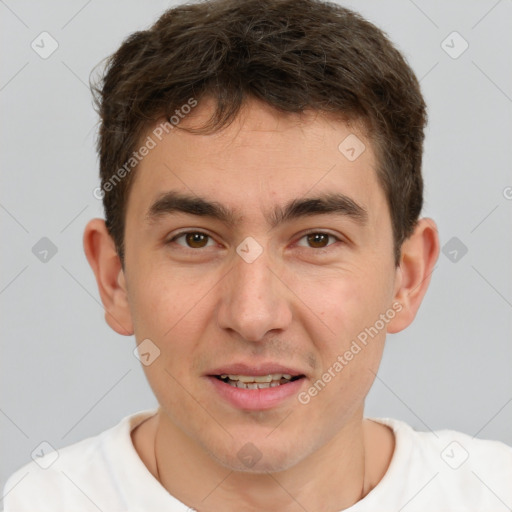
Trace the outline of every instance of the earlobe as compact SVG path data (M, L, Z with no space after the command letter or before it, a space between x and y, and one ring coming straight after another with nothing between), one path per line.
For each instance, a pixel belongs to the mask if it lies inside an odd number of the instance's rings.
M95 275L101 299L105 309L105 319L111 328L121 335L133 335L133 325L127 296L125 279L120 260L113 241L106 227L104 220L100 219L92 219L86 226L83 239L84 250L88 261Z
M429 218L422 218L418 222L412 235L402 244L400 265L397 269L397 275L394 302L400 303L401 310L388 325L387 333L395 333L401 331L411 324L414 319L429 285L431 276L439 254L439 239L437 227L434 221Z

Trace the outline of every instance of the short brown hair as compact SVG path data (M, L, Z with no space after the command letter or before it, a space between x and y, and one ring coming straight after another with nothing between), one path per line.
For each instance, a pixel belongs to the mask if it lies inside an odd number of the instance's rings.
M378 163L377 176L387 198L392 224L396 265L399 261L402 242L412 234L422 208L423 186L421 167L426 109L417 79L403 57L382 31L356 13L333 3L316 0L213 0L200 3L177 6L166 11L150 29L133 33L108 60L102 80L93 90L100 117L98 147L106 224L122 262L124 258L124 233L127 198L135 171L126 173L112 186L112 177L128 161L149 128L164 115L167 119L192 98L199 101L207 96L214 97L216 108L210 120L200 129L203 133L217 130L231 123L247 99L256 98L282 112L302 112L306 109L332 113L345 119L362 122L376 152Z

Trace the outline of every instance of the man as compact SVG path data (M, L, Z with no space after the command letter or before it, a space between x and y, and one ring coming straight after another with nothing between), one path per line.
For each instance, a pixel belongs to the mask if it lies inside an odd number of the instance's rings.
M421 167L425 106L417 80L407 64L381 31L354 13L336 5L310 0L222 0L169 9L149 30L132 34L112 57L97 95L101 124L99 142L101 185L96 192L104 201L106 220L90 220L84 235L85 252L96 277L109 326L122 335L135 336L146 374L160 408L132 415L113 428L60 451L59 457L46 471L33 464L19 470L5 487L27 474L5 498L5 511L70 510L326 511L502 511L512 504L512 449L499 442L477 440L456 431L419 432L399 420L364 418L364 402L378 370L387 333L397 333L412 323L427 289L440 247L435 222L421 217L423 187Z

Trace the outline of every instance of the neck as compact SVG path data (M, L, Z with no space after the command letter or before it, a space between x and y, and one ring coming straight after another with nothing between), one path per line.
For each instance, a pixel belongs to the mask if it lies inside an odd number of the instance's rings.
M155 476L168 491L179 500L201 512L247 510L278 510L282 512L295 511L300 509L326 511L346 509L364 497L384 473L386 468L379 474L378 468L371 467L372 458L368 456L366 447L372 426L363 424L362 413L322 446L295 465L283 471L252 473L232 470L221 465L198 444L172 423L163 411L159 410L154 443L154 460Z

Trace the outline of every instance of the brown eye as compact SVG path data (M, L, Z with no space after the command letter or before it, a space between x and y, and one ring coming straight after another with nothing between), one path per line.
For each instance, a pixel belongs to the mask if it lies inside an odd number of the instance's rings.
M299 241L298 245L302 247L306 247L316 249L320 249L327 248L335 242L342 242L342 240L334 235L326 232L313 232L304 235Z
M314 233L306 235L309 243L311 247L318 248L322 248L327 246L329 239L329 235L324 233Z
M205 246L208 240L209 236L202 233L188 233L185 237L187 243L190 247L195 248L201 248Z
M210 236L204 233L200 232L185 232L187 233L182 233L172 238L169 242L176 242L177 244L187 248L200 249L206 247L211 238ZM183 239L185 243L178 241Z

